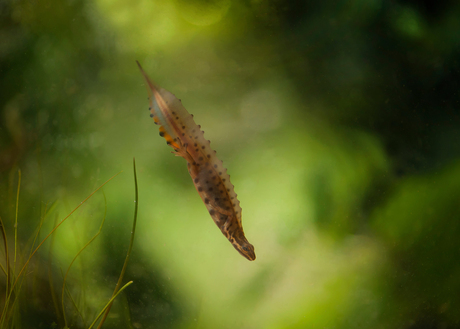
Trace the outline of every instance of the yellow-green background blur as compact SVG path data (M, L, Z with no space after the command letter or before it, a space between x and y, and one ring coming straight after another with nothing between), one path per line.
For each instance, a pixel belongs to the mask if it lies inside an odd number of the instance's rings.
M118 298L106 322L106 328L460 328L460 3L455 1L373 0L334 1L232 0L3 0L0 4L0 214L7 232L11 258L17 248L16 274L27 259L33 244L37 245L51 229L112 175L123 171L66 220L31 260L9 327L28 328L87 328L112 294L128 248L134 212L133 156L136 160L139 186L139 212L134 247L124 281L135 281ZM238 254L216 227L192 184L184 160L173 156L149 116L147 93L136 59L156 83L175 94L194 117L229 172L243 210L243 224L247 238L255 247L257 260L251 263ZM105 216L100 236L82 252L69 270L63 308L61 302L63 278L73 258L98 230ZM6 282L4 274L0 273L2 304ZM20 200L16 203L19 169L21 173ZM16 204L18 209L17 240L14 244ZM34 238L42 219L43 223L35 243ZM0 261L5 266L3 246Z

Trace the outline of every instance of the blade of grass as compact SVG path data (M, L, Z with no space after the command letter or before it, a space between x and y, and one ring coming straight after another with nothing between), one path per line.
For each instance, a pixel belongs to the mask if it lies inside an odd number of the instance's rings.
M10 300L5 318L8 324L10 318L16 326L21 322L16 322L20 320L20 312L16 308L20 308L15 305L20 301L16 298L11 301L11 298ZM35 242L39 235L41 227L42 227L44 219L47 216L48 202L45 207L45 212L41 217L39 227L38 226L37 231L33 236L33 240L31 248L30 253L32 253ZM10 294L14 293L18 297L21 289L21 288L26 276L24 274L20 279L19 283L13 286ZM26 269L23 271L26 271L27 267Z
M15 234L15 244L14 259L14 263L16 266L17 247L17 237L18 219L18 210L19 198L21 179L21 171L22 170L18 169L18 181L17 194L16 203L15 222L14 228Z
M61 296L61 302L64 321L66 327L68 327L67 319L65 313L64 297L66 282L70 269L78 257L83 251L86 247L87 247L98 237L102 230L104 223L106 219L107 211L107 202L105 194L103 193L105 204L105 210L102 222L101 223L98 232L80 249L71 262L64 276L62 291ZM70 295L70 292L67 293Z
M127 253L124 264L121 271L117 284L114 290L113 295L114 296L116 295L118 290L122 283L123 277L125 272L132 249L134 240L136 225L137 221L138 205L138 188L136 168L135 159L134 157L133 159L134 184L135 186L135 202L134 217L133 224L130 241ZM97 328L100 329L105 321L111 308L112 304L113 303L109 303L102 319Z
M67 286L65 287L65 291L73 305L76 311L82 320L83 324L83 327L86 327L86 324L83 315L78 308L77 303L76 303ZM68 326L67 323L64 327L65 328L70 328L74 326ZM64 275L61 268L61 275L64 279Z
M9 305L9 296L11 296L13 289L11 286L11 269L9 263L9 254L5 228L2 221L1 225L2 227L3 240L4 240L5 247L6 271L7 275L6 295L4 307L2 311L2 321L0 321L0 328L3 327L3 316L8 313ZM13 272L16 264L17 235L18 208L19 198L21 178L21 171L19 168L18 173L18 182L16 200L15 223L14 227L15 233L14 263Z
M5 267L3 266L4 265L0 263L0 267L2 271L5 275L7 274L6 271Z
M58 227L89 199L99 190L105 185L121 173L121 171L113 176L105 182L95 190L87 197L76 207L63 219L54 227L51 231L39 244L31 254L20 271L15 280L11 288L11 290L6 299L5 304L7 306L11 297L13 290L22 274L27 267L30 261L33 256L47 239L56 231ZM0 328L2 328L5 320L5 316L6 312L4 307L0 320Z
M6 300L7 300L9 294L10 284L10 276L9 255L7 238L3 222L1 218L0 216L0 218L1 230L4 243L5 255L6 278L5 297L5 301L4 308L2 312L2 315L5 311L5 308L7 308Z
M41 217L40 221L39 226L37 229L37 231L33 236L33 240L29 256L30 257L32 256L30 256L32 252L36 241L40 233L41 228L43 224L44 218L45 218L47 213L46 213L48 205L48 202L45 207L45 212ZM18 299L16 298L11 302L10 300L9 311L10 315L6 314L6 319L10 319L12 316L19 317L21 317L20 316L19 312L14 312ZM23 283L26 277L26 275L24 275L19 278L20 277L16 278L21 280L19 282L12 286L13 291L12 289L11 293L13 293L14 292L16 296L19 296L20 291ZM24 270L24 273L27 269L27 266Z
M40 221L38 227L36 228L36 232L33 236L33 240L31 243L30 251L29 253L29 257L32 252L36 242L40 235L41 229L43 225L45 218L47 214L49 202L47 202L44 207L44 211L41 211L41 212ZM40 284L38 282L42 279L38 277L40 276L34 275L33 286L34 286L34 290L35 292L35 288ZM42 210L43 205L41 203L41 210ZM29 244L30 238L27 244L28 246ZM38 273L36 272L34 271L34 273Z
M30 245L30 251L29 256L33 251L36 243L39 238L41 231L41 229L47 216L53 212L56 207L58 203L57 201L52 201L54 202L46 202L45 206L41 205L42 211L40 217L40 221L34 232L33 236L28 240L26 246Z
M124 285L117 293L113 295L106 305L98 315L95 320L91 324L88 329L91 329L102 315L106 310L113 302L116 297L126 288L134 282L132 281L130 281Z
M50 242L50 246L48 254L48 279L50 287L50 292L55 310L57 318L56 320L58 323L61 321L60 317L60 308L58 304L58 298L55 292L55 291L52 278L52 266L51 266L53 258L53 254L52 252L54 245L56 235L53 235ZM58 221L59 216L56 212L55 222L55 226Z

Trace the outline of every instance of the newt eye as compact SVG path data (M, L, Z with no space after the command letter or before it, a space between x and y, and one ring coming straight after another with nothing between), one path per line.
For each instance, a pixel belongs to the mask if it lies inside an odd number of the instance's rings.
M242 248L243 250L248 252L249 250L249 248L248 247L244 247Z

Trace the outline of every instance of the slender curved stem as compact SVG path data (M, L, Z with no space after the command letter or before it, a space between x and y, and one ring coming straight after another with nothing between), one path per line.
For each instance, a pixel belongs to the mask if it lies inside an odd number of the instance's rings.
M133 246L135 232L137 220L138 206L138 188L136 168L135 162L135 158L133 158L134 183L135 187L135 205L134 214L133 227L132 227L130 243L128 249L124 264L122 269L116 286L112 295L115 296L118 294L117 292L122 283L123 278ZM111 309L112 303L109 303L105 312L104 316L99 324L97 329L101 328Z

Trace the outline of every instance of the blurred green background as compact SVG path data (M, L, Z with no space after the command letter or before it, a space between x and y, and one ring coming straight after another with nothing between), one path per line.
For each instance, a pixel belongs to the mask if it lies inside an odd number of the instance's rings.
M134 188L132 158L136 158L139 187L139 216L133 252L124 281L135 281L117 299L104 327L116 328L460 328L460 2L450 0L430 1L400 0L394 1L166 0L3 0L0 4L0 211L9 242L10 258L17 247L16 275L33 247L97 187L118 172L123 171L66 220L31 260L8 326L18 328L64 328L87 328L112 294L128 248L134 212ZM139 60L154 82L175 94L201 126L231 176L243 210L243 223L247 239L255 246L257 261L249 262L238 254L218 230L196 192L182 159L173 156L148 115L147 93L135 60ZM63 278L73 258L97 231L105 216L101 234L77 259L69 271L63 308L61 302ZM22 174L18 204L16 200L19 168ZM18 208L17 240L14 244L16 204ZM5 275L1 279L1 300L4 304ZM3 249L0 262L5 266Z

